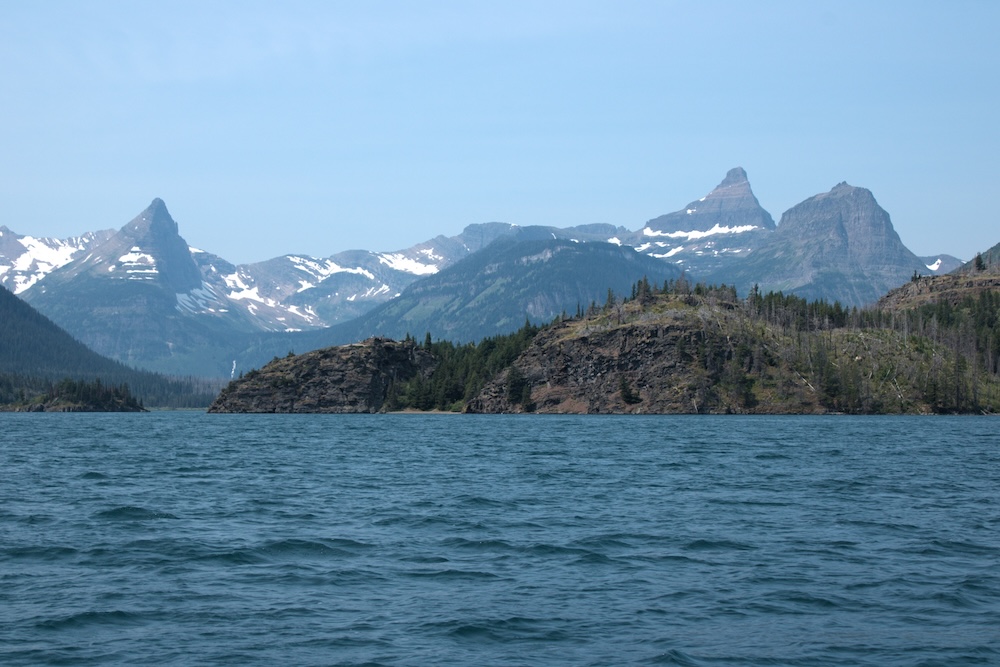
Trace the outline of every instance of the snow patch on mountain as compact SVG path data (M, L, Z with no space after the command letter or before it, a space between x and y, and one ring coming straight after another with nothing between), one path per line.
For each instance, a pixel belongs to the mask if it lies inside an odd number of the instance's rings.
M144 252L139 246L133 246L129 252L119 257L117 261L120 263L126 274L126 278L130 280L153 280L159 272L157 268L155 258L151 255ZM114 271L114 264L109 270Z
M244 278L249 279L249 277L238 272L222 276L223 279L227 287L231 289L236 289L245 290L250 288L244 281Z
M384 283L379 288L371 287L362 294L355 294L347 298L346 300L353 303L357 298L365 299L386 294L390 292L390 287Z
M253 280L240 272L223 276L226 285L231 291L225 296L229 299L235 301L242 301L246 300L259 303L273 308L279 305L276 300L264 297L259 294L259 287L255 285L251 287L245 280ZM252 315L256 313L256 307L251 304L247 306Z
M186 311L192 313L214 313L219 312L224 313L229 311L224 308L219 308L220 304L220 299L218 295L210 285L203 283L201 287L189 291L189 292L176 294L177 310L182 312Z
M318 316L313 309L312 306L307 306L304 311L305 312L300 311L299 307L294 305L286 306L286 310L291 313L310 323L315 322L318 318Z
M665 253L650 253L650 256L660 259L666 259L671 257L683 251L685 246L677 246Z
M259 303L273 308L279 305L277 301L270 298L262 297L259 293L259 288L255 286L251 288L247 287L239 291L230 292L227 296L229 299L237 301L247 300ZM255 307L252 312L256 312Z
M643 235L649 237L662 237L684 239L691 241L701 239L710 236L722 234L738 234L760 229L758 225L745 225L733 227L716 225L710 229L705 231L698 230L669 232L654 230L649 227L645 227L642 231ZM690 209L689 213L694 209Z
M306 273L318 281L321 282L330 276L339 273L350 273L364 276L372 280L376 279L370 271L360 267L352 268L340 266L335 262L329 259L321 260L312 257L294 256L288 256L289 261L293 264L295 268ZM303 286L299 291L303 291L308 288L303 285L307 283L301 283Z
M0 276L12 271L13 284L11 291L17 294L25 291L50 272L67 264L88 247L85 239L61 240L23 236L15 240L24 248L23 252L12 258L11 264L3 267Z
M402 253L381 253L376 255L379 261L384 264L395 270L416 275L429 275L437 273L439 269L437 265L431 264L425 264L415 259L406 256ZM432 251L423 253L429 258L433 257Z

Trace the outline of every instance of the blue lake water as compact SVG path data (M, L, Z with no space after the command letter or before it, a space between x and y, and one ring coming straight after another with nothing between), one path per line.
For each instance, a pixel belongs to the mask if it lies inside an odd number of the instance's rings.
M997 665L1000 657L1000 420L986 417L646 417L226 415L157 413L137 415L0 414L0 664L515 665Z

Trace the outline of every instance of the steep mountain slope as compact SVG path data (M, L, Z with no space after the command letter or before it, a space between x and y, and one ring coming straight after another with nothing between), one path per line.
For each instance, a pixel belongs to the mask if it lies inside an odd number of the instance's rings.
M98 355L5 288L0 287L0 402L19 400L46 391L50 382L68 379L85 382L101 381L108 388L128 383L133 393L150 406L177 407L201 407L207 405L218 388L216 384L173 379L133 369L111 359Z
M649 220L641 230L627 240L641 252L682 265L696 275L706 273L724 266L732 258L744 255L759 246L775 228L771 215L761 207L751 188L745 169L737 167L728 172L724 180L707 195L678 211Z
M0 288L0 372L27 375L52 379L57 379L68 376L81 377L128 373L130 369L89 349L32 307L4 288Z
M930 273L926 265L903 245L893 227L887 212L880 207L869 190L840 183L829 192L813 196L784 213L778 227L757 249L726 267L720 268L706 276L710 282L734 283L743 295L757 283L762 291L786 291L811 299L822 298L852 306L861 306L875 302L885 292L906 282L912 275Z

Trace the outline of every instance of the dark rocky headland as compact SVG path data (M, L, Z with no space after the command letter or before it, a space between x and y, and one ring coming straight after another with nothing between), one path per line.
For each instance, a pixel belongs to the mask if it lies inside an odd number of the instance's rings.
M384 411L391 387L416 377L429 375L436 365L434 357L411 341L399 342L383 338L372 338L361 343L318 350L304 354L274 360L259 370L251 371L225 388L209 408L209 412L222 413L372 413Z
M379 339L278 359L228 386L212 406L210 412L375 412L408 409L437 409L483 413L683 413L798 414L991 413L1000 411L1000 378L997 374L998 343L994 334L1000 297L993 289L965 299L919 305L907 310L849 310L835 304L754 290L742 300L731 287L690 286L682 279L660 287L640 280L629 299L610 298L606 304L539 328L528 328L514 335L522 343L510 348L511 337L499 337L471 346ZM484 355L508 345L503 363Z

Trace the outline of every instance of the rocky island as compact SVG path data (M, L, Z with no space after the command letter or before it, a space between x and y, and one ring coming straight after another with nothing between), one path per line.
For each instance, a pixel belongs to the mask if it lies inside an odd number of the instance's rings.
M259 370L251 371L225 388L209 408L210 413L371 413L383 411L391 388L416 376L427 377L436 366L435 357L411 340L399 342L384 338L373 338L363 342L344 346L326 348L304 354L274 360Z
M211 412L379 412L406 409L433 409L480 413L693 413L788 414L849 413L853 414L1000 412L1000 378L996 372L1000 348L995 335L1000 299L993 289L960 301L924 304L908 310L860 310L779 293L760 294L756 288L742 300L732 287L691 286L682 278L660 286L638 281L627 299L609 294L607 303L539 328L527 325L517 333L483 340L478 345L403 341L376 338L360 343L275 360L229 385L210 408Z

